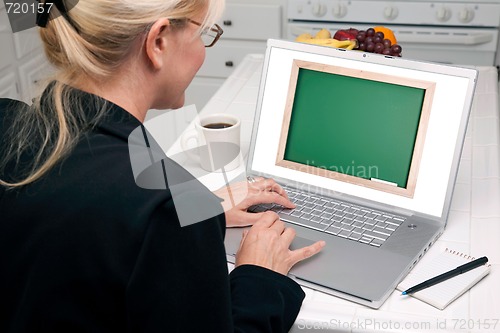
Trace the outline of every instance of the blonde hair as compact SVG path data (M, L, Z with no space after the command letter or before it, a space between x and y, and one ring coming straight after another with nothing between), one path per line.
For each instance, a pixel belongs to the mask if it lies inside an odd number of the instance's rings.
M137 39L143 37L153 23L162 18L168 18L174 21L183 20L206 12L200 31L212 25L220 16L224 8L224 0L81 0L67 13L68 19L62 17L55 6L51 11L51 19L45 28L39 29L47 59L59 70L45 91L42 103L39 97L31 107L18 111L7 136L8 147L0 156L0 175L9 163L20 163L23 155L35 150L36 154L28 166L21 166L23 173L19 179L0 179L0 185L13 188L29 184L39 179L71 151L78 141L82 133L95 124L106 114L107 107L105 99L96 100L95 113L90 115L84 113L82 104L71 87L85 78L91 78L96 82L106 82L129 56ZM49 102L50 107L40 107L45 102Z

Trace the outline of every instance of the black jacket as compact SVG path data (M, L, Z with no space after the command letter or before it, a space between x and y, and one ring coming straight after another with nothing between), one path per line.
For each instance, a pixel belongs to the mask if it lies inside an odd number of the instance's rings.
M136 185L132 171L127 141L129 134L142 123L116 105L112 103L107 117L85 135L66 158L41 179L20 189L10 190L0 187L0 332L72 332L283 332L288 331L297 315L305 293L289 278L266 269L251 265L241 266L228 273L224 247L225 222L223 214L196 224L181 227L174 207L170 190L145 190ZM10 125L12 112L19 112L20 103L0 98L0 149L5 149L6 139L2 135ZM194 209L203 210L220 204L220 200L200 184ZM11 179L19 169L12 162L0 178ZM166 168L175 168L188 179L193 178L175 163L166 160ZM96 96L80 92L85 100Z

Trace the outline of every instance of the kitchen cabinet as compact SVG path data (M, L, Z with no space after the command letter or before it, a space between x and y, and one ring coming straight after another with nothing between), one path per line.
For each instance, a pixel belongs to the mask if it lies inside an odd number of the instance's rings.
M0 97L5 97L23 100L28 103L31 103L32 98L38 95L43 81L53 70L46 59L43 52L42 45L38 32L36 28L29 29L21 32L13 33L11 28L3 2L0 2L0 44L2 47L0 51Z
M201 68L186 92L186 105L195 104L200 111L225 80L241 62L248 53L264 53L266 48L266 41L270 38L283 38L283 16L285 0L256 0L252 1L232 0L226 3L226 9L218 24L223 28L224 32L221 38L213 48L207 48L205 63Z

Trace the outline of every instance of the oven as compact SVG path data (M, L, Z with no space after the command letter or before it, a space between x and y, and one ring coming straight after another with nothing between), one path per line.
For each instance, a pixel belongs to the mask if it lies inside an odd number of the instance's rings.
M333 35L339 29L355 28L365 30L370 27L382 25L393 30L398 42L402 47L402 57L444 63L491 66L500 64L499 46L500 30L500 0L441 0L433 1L407 0L287 0L287 38L292 40L305 31L313 35L322 28L330 30Z

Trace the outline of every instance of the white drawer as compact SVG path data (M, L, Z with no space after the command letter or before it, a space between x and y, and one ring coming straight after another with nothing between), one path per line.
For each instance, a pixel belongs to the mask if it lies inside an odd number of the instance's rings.
M224 33L221 38L226 39L264 40L271 38L281 38L282 17L280 5L234 4L227 4L226 9L219 23L223 29Z
M229 76L232 72L241 62L246 55L250 53L265 53L266 47L266 42L238 41L224 41L220 40L213 48L208 48L206 54L205 62L198 72L197 76L204 76L225 78Z

